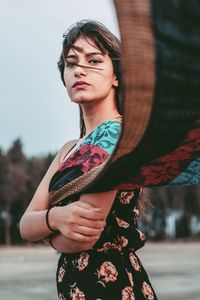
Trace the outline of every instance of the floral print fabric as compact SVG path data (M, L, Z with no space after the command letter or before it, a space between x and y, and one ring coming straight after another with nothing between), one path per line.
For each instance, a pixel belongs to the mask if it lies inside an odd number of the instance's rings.
M127 191L118 191L118 192L106 221L108 221L99 239L92 249L78 253L68 254L61 254L58 265L57 274L57 280L58 296L60 300L127 300L156 300L157 298L149 280L147 274L135 252L135 251L143 246L145 242L145 235L137 229L137 214L136 203L141 190Z

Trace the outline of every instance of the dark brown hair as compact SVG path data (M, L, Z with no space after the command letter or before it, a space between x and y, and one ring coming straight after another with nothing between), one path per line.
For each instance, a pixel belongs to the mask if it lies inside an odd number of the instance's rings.
M63 41L62 54L61 52L60 58L58 62L58 66L63 84L65 85L64 78L65 58L71 48L73 48L73 45L79 37L88 37L94 41L97 47L101 50L103 54L108 54L112 61L114 72L117 78L118 82L118 87L116 87L116 103L119 113L122 113L121 102L121 91L122 87L121 74L120 53L121 55L120 46L120 42L118 38L113 34L101 23L96 21L87 20L83 20L78 22L71 26L68 30L63 36L64 40ZM85 134L85 126L82 111L79 105L80 115L80 137L83 137Z

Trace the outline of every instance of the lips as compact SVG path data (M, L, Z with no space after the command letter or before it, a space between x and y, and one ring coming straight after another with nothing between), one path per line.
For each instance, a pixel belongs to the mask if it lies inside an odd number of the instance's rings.
M89 85L87 82L83 81L77 81L73 84L72 88L76 87L77 86L85 85Z

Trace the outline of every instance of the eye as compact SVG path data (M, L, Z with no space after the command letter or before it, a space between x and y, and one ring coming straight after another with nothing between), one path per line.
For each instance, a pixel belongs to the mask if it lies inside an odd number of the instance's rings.
M99 63L102 63L102 61L98 59L92 59L88 62L91 64L95 65Z
M72 67L77 66L77 62L70 62L66 61L65 63L65 67L68 68L74 68Z

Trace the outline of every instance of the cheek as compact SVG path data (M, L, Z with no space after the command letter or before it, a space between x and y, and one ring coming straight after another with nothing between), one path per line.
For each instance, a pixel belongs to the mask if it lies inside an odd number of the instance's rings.
M70 94L70 87L69 89L70 85L70 78L69 73L64 71L64 74L63 75L65 84L68 94Z
M101 78L101 84L100 82L99 86L106 88L104 89L108 89L112 88L114 81L114 77L113 73L109 72L109 69L108 71L104 73L104 74Z

